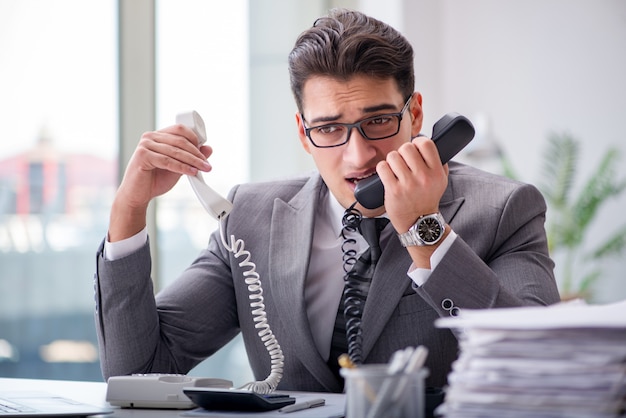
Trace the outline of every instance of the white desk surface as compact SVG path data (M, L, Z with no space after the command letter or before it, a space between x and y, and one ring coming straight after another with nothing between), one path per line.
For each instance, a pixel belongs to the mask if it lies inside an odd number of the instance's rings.
M113 414L92 416L101 418L116 417L160 418L171 417L180 417L182 413L190 410L166 410L144 409L131 409L112 407L106 402L106 382L86 382L55 380L7 378L0 378L0 391L19 391L23 390L48 392L59 396L94 405L108 407L114 410ZM338 404L343 409L345 398L344 394L325 393L316 393L316 397L324 398L329 406L333 405L336 412ZM286 418L295 418L309 416L321 416L330 408L324 407L279 415ZM225 416L248 417L246 416L261 417L266 416L266 413L246 414L226 414L222 413L212 414L202 414L202 416L210 417ZM298 398L299 392L293 392L292 395ZM311 393L300 393L305 396ZM335 413L329 416L337 416ZM274 413L267 416L276 415Z

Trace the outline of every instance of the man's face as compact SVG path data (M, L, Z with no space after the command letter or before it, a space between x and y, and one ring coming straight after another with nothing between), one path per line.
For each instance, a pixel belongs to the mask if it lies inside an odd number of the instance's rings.
M403 114L399 132L394 136L380 140L369 140L363 137L357 129L352 128L348 143L334 148L316 148L305 134L305 128L333 123L354 123L366 118L384 114L401 112L407 98L402 96L395 81L391 78L383 80L364 76L356 76L346 81L323 76L316 76L306 81L303 91L303 121L300 113L296 115L300 140L305 150L312 156L321 175L331 192L343 207L347 208L355 202L354 192L357 182L375 174L377 163L385 158L390 151L395 150L420 132L422 121L421 96L416 92L412 97L409 109ZM355 206L367 217L376 216L384 213L384 207L368 210L359 205Z

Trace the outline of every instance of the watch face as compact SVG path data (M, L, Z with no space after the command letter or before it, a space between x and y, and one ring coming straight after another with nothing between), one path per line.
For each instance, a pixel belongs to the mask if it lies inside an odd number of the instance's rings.
M427 243L431 243L437 241L443 233L442 226L438 221L438 220L432 217L425 217L419 224L417 229L418 235L423 241Z

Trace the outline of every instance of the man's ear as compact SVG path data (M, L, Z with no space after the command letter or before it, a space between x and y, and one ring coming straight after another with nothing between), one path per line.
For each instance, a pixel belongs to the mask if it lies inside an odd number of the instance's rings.
M301 144L303 148L306 152L310 154L310 148L311 144L306 135L303 120L301 113L297 112L296 112L295 116L297 124L298 134Z
M422 97L419 92L414 92L409 108L411 116L412 125L411 136L414 137L421 133L422 126L423 122Z

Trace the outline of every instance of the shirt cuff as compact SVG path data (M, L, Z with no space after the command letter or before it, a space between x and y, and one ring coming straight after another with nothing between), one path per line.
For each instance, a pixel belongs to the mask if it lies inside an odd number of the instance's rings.
M443 258L453 243L457 236L457 235L452 229L450 232L433 253L430 259L431 269L418 268L412 263L408 270L407 274L417 286L422 286L429 278L432 272Z
M144 227L140 232L130 237L113 243L108 241L108 236L105 241L103 253L104 257L107 261L113 261L127 256L138 250L146 243L148 236L147 231L147 227Z

